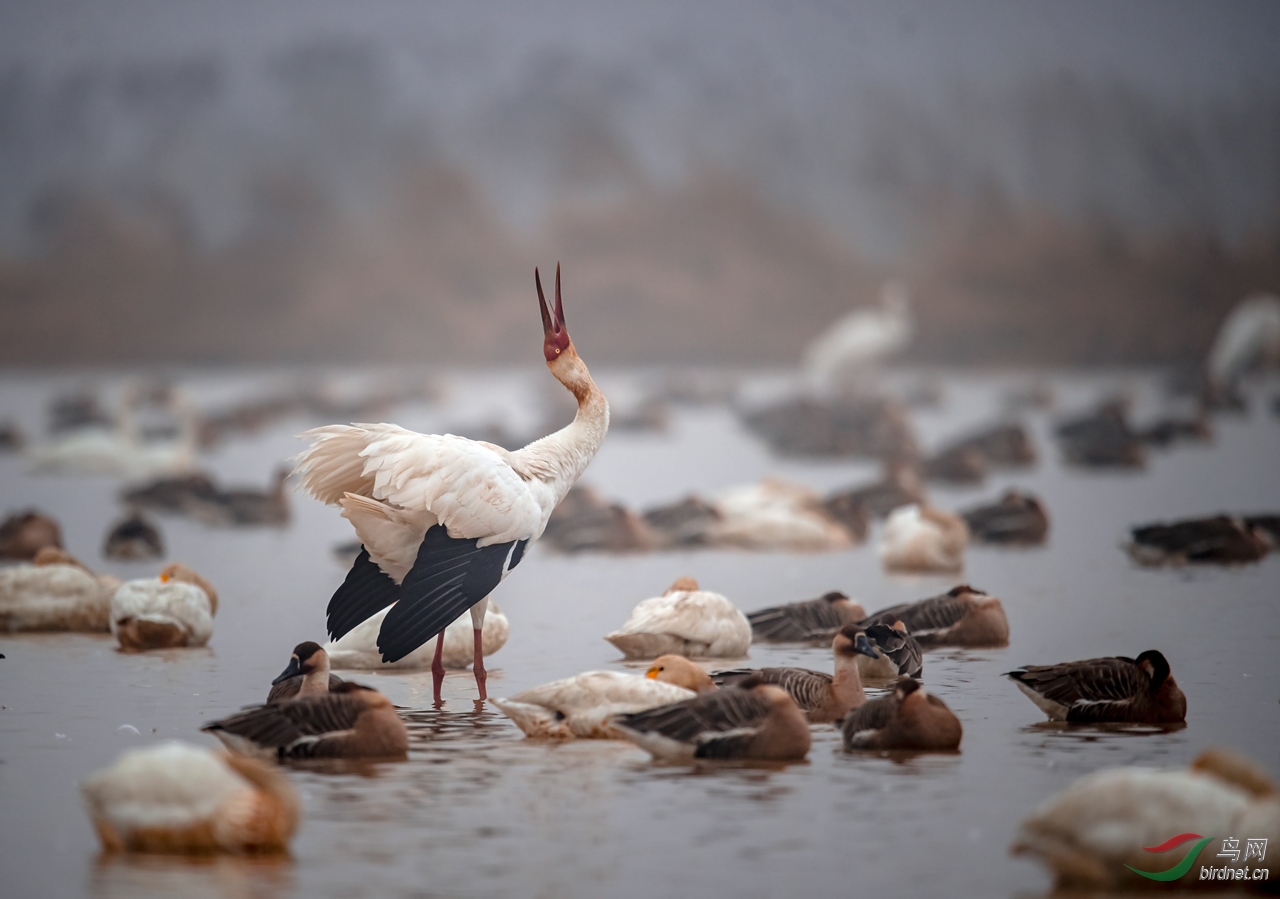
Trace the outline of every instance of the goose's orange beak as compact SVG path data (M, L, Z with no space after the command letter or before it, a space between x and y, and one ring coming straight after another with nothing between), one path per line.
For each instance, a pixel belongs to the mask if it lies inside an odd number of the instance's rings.
M554 313L549 311L542 288L539 271L535 266L535 279L544 331L544 357L548 363L554 362L571 345L565 322L561 296L560 267L557 263Z

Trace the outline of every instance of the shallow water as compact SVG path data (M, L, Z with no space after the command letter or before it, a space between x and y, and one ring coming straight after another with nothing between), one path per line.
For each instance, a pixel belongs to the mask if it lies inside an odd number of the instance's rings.
M1012 627L1009 649L928 653L923 677L965 723L961 753L897 758L843 754L835 730L818 726L808 762L784 767L687 768L657 765L626 742L530 742L495 709L477 707L470 673L449 674L443 710L430 709L430 673L359 676L410 710L410 761L345 771L299 769L292 773L306 816L288 859L101 859L77 784L128 747L172 737L210 745L199 724L261 699L297 641L322 638L325 604L345 573L329 551L350 532L335 511L298 497L289 529L221 531L176 518L162 519L170 558L184 560L215 582L222 599L210 648L137 655L118 654L109 638L83 635L0 636L0 876L5 896L427 896L766 896L788 891L849 895L1023 895L1048 889L1045 871L1006 852L1018 823L1035 805L1086 772L1119 764L1183 765L1208 744L1233 745L1280 773L1280 555L1237 569L1140 569L1118 548L1130 524L1216 511L1280 510L1280 421L1264 409L1261 393L1250 418L1219 417L1215 442L1156 452L1145 474L1102 474L1063 469L1048 438L1045 414L1028 415L1043 457L1034 470L997 474L980 489L932 489L937 505L963 507L1017 484L1042 496L1053 518L1048 546L1029 550L971 548L963 579L1002 598ZM633 605L687 573L747 610L842 588L872 609L941 592L958 578L888 576L879 569L873 539L852 551L814 555L697 552L628 556L557 556L537 546L494 596L512 622L510 643L490 661L490 692L497 697L586 669L623 667L602 635L624 621ZM774 473L824 490L869 479L876 470L866 462L778 462L724 408L678 409L668 435L613 433L584 480L634 506L675 499L694 489L707 493ZM1055 728L1000 673L1018 665L1148 650L1162 649L1189 701L1186 728L1135 732ZM128 577L152 575L157 565L108 563L98 555L107 526L120 514L112 479L26 476L20 459L0 455L0 492L5 510L36 505L61 519L68 548L93 566ZM435 429L515 416L514 429L529 428L545 374L501 373L452 384L441 404L399 408L394 419L410 428ZM995 417L1003 391L1025 378L943 374L947 405L915 415L926 446ZM311 423L295 419L217 449L206 462L225 481L265 484L274 464L301 447L290 435ZM1141 373L1054 377L1060 410L1083 408L1107 389L1129 387L1143 416L1160 407L1155 378ZM10 376L0 380L0 410L37 434L44 403L68 378ZM205 404L247 394L275 376L191 376L183 380ZM830 668L829 649L753 646L750 663ZM628 390L626 375L602 379L608 392ZM761 377L753 386L765 394L781 381Z

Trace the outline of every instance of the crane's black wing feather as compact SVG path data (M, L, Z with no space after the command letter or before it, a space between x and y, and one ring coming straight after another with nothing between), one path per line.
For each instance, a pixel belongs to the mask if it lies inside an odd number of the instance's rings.
M362 547L343 583L333 595L327 608L327 627L332 640L337 640L361 623L396 602L400 595L400 587L371 560L368 550Z

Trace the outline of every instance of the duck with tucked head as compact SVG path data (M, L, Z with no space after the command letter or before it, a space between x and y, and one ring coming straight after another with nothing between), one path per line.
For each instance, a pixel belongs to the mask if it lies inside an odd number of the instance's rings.
M217 610L218 594L207 580L182 563L174 563L162 570L157 578L133 580L122 585L111 598L110 629L124 651L204 646L212 634L214 616Z
M900 623L924 649L942 646L997 647L1008 645L1009 626L1001 600L969 585L958 585L946 593L915 602L896 605L876 612L864 621L866 625Z
M82 563L60 548L45 546L37 552L33 563L0 570L0 632L49 631L72 631L105 632L109 630L111 599L121 582L113 576L95 574Z
M754 640L764 642L791 642L828 641L846 623L863 619L867 616L861 604L839 591L830 591L815 599L761 609L747 614Z
M963 732L960 721L941 699L926 691L920 681L904 677L899 680L891 694L868 702L846 715L842 724L842 738L845 750L951 751L959 748Z
M711 677L695 663L681 656L667 655L654 660L644 677L613 671L591 671L538 686L509 698L491 700L493 704L516 723L527 736L557 738L622 738L622 734L612 726L611 721L617 715L636 712L693 698L700 692L717 689Z
M1119 722L1165 724L1183 722L1186 716L1186 698L1174 679L1167 659L1158 650L1147 650L1134 659L1126 657L1108 657L1041 666L1025 666L1005 674L1052 720L1076 723Z

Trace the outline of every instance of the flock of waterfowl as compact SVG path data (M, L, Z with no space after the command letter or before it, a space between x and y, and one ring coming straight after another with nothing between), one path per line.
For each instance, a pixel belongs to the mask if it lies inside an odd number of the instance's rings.
M634 513L576 484L606 437L611 411L567 334L557 269L554 304L548 305L537 279L547 368L578 402L573 423L518 450L450 434L421 434L390 424L327 425L302 434L310 443L265 491L225 489L195 467L195 446L268 422L281 404L268 402L200 424L188 403L172 401L178 420L157 442L146 439L142 409L159 397L133 393L121 424L81 397L55 407L55 440L31 453L34 468L148 477L120 494L127 513L106 537L104 556L134 561L164 557L164 543L145 513L190 516L211 526L288 524L288 478L349 521L357 537L349 572L326 606L330 643L299 642L264 700L204 725L226 753L170 742L130 752L82 785L91 818L105 849L155 852L266 851L286 848L300 818L299 803L280 761L323 758L403 759L410 749L406 724L383 693L332 673L344 669L430 669L437 705L446 668L471 667L480 700L488 699L484 659L507 642L508 622L489 596L541 536L559 551L635 551L704 546L803 551L849 548L867 539L869 522L879 519L879 557L887 571L960 573L969 541L1023 546L1045 541L1050 519L1040 499L1017 489L955 513L929 503L926 482L981 483L992 468L1034 465L1037 449L1023 426L1005 421L964 436L922 458L903 403L880 396L788 400L766 409L740 409L744 424L784 454L876 456L886 463L883 479L823 495L777 480ZM873 611L841 592L745 613L726 597L682 576L604 637L627 659L650 662L644 673L585 671L490 702L531 738L626 739L660 760L789 762L808 756L814 727L836 727L847 752L957 752L966 725L929 686L925 653L937 647L1004 647L1011 638L1002 600L965 583L926 599ZM0 571L0 631L109 630L123 652L203 646L212 636L219 595L209 580L179 562L127 583L95 572L64 551L58 524L28 510L0 524L0 556L25 562ZM1249 831L1280 837L1280 805L1271 782L1249 761L1215 750L1184 772L1108 771L1089 776L1028 818L1016 849L1038 854L1064 882L1124 883L1120 860L1150 838L1144 815L1164 828L1216 830L1190 801L1159 815L1153 809L1199 789L1223 821L1249 820ZM1165 724L1184 722L1188 703L1161 651L1149 648L1135 655L1018 667L1005 675L1053 722ZM1280 516L1251 514L1134 527L1129 551L1142 563L1255 561L1280 543ZM1133 428L1123 402L1107 401L1093 413L1058 425L1063 455L1071 464L1129 467L1145 464L1147 447L1211 434L1207 416ZM755 641L831 647L832 669L719 667L705 660L741 660ZM841 339L867 346L866 334L849 323L811 355L824 378L849 369L837 359ZM884 307L899 340L911 333L904 299L891 290ZM1090 833L1105 824L1112 836L1104 849Z

